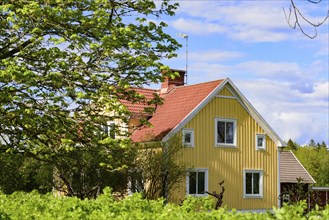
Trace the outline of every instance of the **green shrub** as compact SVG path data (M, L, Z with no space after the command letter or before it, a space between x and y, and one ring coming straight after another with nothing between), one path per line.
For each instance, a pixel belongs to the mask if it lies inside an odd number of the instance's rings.
M306 207L306 203L302 202L295 205L286 205L281 209L274 208L272 212L260 213L244 213L234 210L228 210L224 208L217 210L213 209L213 199L209 197L203 197L199 198L191 197L187 197L181 205L173 204L164 205L164 199L152 200L143 199L141 194L135 194L119 201L115 200L110 189L105 189L103 194L94 200L82 200L72 197L55 197L51 194L43 195L34 190L30 193L20 192L16 192L10 195L0 194L0 220L19 219L19 220L30 219L42 220L61 219L95 219L99 220L106 219L191 219L221 219L226 220L263 219L329 219L329 206L322 210L315 209L308 213L305 213Z

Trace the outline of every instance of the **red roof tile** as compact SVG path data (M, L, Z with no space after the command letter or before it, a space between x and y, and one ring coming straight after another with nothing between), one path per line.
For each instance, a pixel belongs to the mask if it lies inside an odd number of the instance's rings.
M147 101L148 101L154 98L154 94L157 93L159 93L159 90L150 89L138 88L134 88L134 89L136 92L145 96L145 100L144 101L136 102L133 103L133 102L125 100L120 100L120 102L126 106L131 113L133 113L142 114L144 110L145 107L149 107L151 106L147 105Z
M225 80L217 80L209 82L186 86L175 87L167 93L162 95L162 98L164 98L164 103L157 108L155 114L149 121L152 125L152 127L143 127L133 132L131 139L135 142L138 142L154 140L160 140L174 128L186 117L217 87Z

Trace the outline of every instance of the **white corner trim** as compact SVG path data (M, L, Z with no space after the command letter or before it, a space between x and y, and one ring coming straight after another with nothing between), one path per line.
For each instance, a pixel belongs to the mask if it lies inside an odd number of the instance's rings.
M278 159L278 163L277 167L278 171L278 182L277 180L278 184L277 182L278 186L278 196L277 194L278 202L278 206L276 206L280 208L281 206L281 202L280 198L281 192L281 188L280 175L281 177L280 170L280 153L281 149L279 148L277 148Z
M188 123L198 112L216 96L221 89L225 86L229 79L227 78L222 82L210 93L202 101L188 114L166 135L162 140L162 141L166 141L170 139L170 137L176 133Z
M301 163L291 150L289 150L294 157L298 162L304 170L311 178L314 183L316 183L316 182L313 178Z

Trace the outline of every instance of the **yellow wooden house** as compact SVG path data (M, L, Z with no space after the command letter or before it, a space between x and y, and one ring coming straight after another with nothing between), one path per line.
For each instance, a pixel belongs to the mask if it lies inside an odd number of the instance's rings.
M201 196L206 196L206 192L219 191L218 182L224 180L225 191L222 205L230 209L235 208L239 210L262 210L271 209L280 205L279 197L280 191L280 157L279 150L285 144L280 138L238 89L229 78L192 85L184 85L184 71L178 71L181 75L173 80L166 80L158 91L148 89L138 91L149 96L153 93L158 93L164 100L163 105L157 107L155 114L148 118L153 127L144 127L133 132L131 139L136 142L141 142L155 140L165 141L175 134L181 135L185 148L181 159L192 165L193 170L186 175L186 179L179 189L171 193L171 197L176 201L183 200L186 195ZM137 108L135 104L127 108Z

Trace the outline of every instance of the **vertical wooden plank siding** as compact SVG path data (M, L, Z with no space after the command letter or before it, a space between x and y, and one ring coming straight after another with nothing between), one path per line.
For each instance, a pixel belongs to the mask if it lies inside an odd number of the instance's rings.
M225 87L217 94L221 96L226 96L233 97L232 93L226 88L228 87Z
M246 111L236 99L216 97L212 100L196 115L184 127L194 129L194 134L195 148L185 148L182 159L190 164L192 168L208 168L209 176L209 191L219 191L218 181L225 180L225 191L223 201L223 206L227 205L228 208L235 208L244 210L257 209L269 209L277 205L278 197L278 163L277 148L273 141L266 135L266 150L262 151L256 150L255 145L256 133L265 133L252 117ZM215 117L220 118L237 119L237 148L215 147ZM263 170L263 198L243 198L243 169L248 169ZM183 199L186 195L186 184L182 182L183 189L178 190L172 195L178 195L177 201Z

